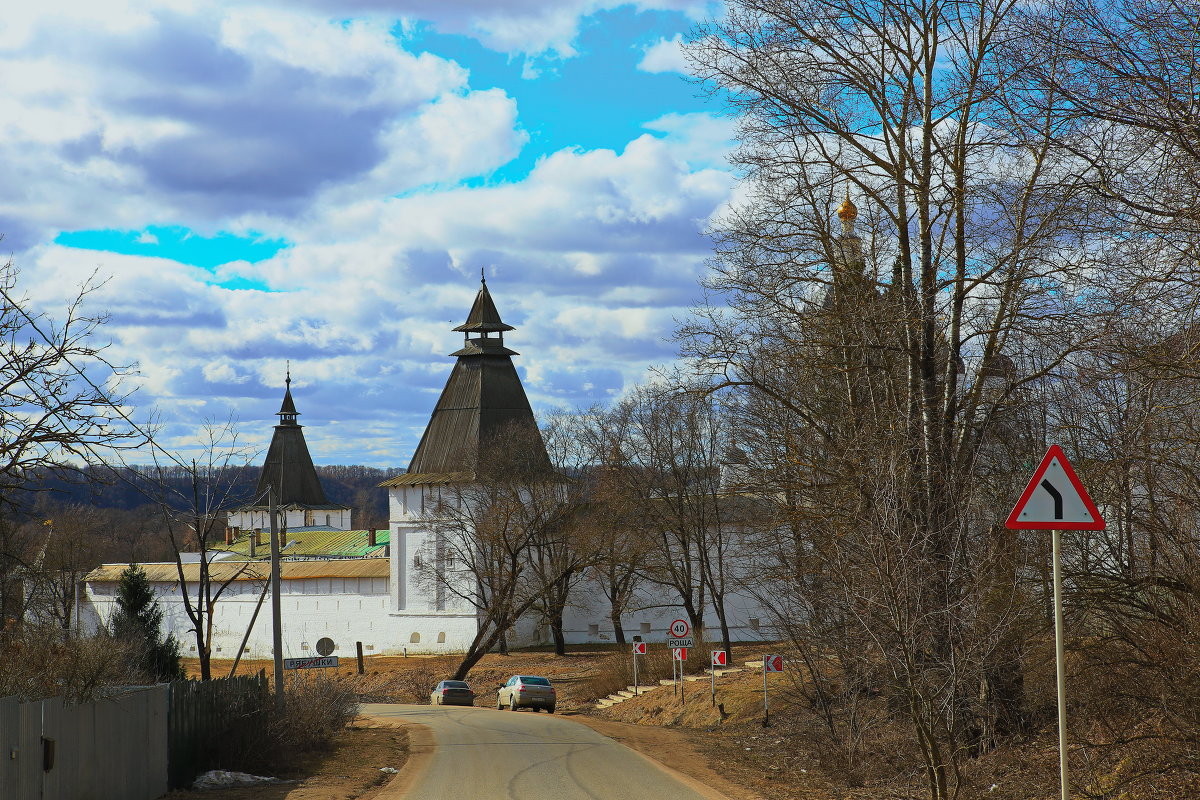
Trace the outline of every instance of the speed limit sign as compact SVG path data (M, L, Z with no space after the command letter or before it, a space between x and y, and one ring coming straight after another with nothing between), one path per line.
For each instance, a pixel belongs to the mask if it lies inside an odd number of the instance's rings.
M672 622L670 627L671 635L677 638L686 637L690 631L690 624L685 619L677 619Z

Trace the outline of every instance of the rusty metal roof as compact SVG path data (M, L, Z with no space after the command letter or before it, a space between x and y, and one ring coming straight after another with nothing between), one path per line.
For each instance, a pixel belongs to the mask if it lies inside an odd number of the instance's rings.
M383 555L390 540L390 530L376 530L376 545L370 545L370 533L365 530L348 531L321 529L291 529L286 532L285 546L280 550L283 556L289 558L360 558ZM250 558L250 543L253 533L244 533L231 544L214 547L213 551L235 553L243 558ZM265 531L261 540L265 543L256 547L254 559L261 560L269 558L269 533Z
M393 488L406 486L429 485L443 485L455 483L470 482L473 478L473 474L469 472L456 472L452 473L408 473L393 477L379 484L380 488Z
M320 578L387 578L390 573L390 560L386 558L367 558L363 559L290 561L281 562L281 580L293 580ZM244 581L262 581L269 577L269 564L261 561L215 561L208 566L213 580L222 583L227 580ZM179 579L177 564L170 562L141 564L150 582L165 583L177 583ZM117 582L128 564L105 564L91 571L84 579L88 582ZM197 562L183 565L185 579L191 583L198 579L200 566Z

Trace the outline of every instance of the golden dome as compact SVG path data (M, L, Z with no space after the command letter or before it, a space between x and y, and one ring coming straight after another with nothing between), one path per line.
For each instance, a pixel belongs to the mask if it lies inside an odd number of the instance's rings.
M858 214L858 210L854 203L850 200L848 193L846 198L837 209L837 214L841 220L848 222L855 220Z

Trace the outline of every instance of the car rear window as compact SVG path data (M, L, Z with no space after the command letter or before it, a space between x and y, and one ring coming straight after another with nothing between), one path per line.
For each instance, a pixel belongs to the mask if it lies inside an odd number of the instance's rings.
M521 682L526 684L533 685L549 686L550 684L549 680L541 677L527 676L522 676L520 679Z
M461 681L448 681L443 681L443 685L448 688L469 688L468 683Z

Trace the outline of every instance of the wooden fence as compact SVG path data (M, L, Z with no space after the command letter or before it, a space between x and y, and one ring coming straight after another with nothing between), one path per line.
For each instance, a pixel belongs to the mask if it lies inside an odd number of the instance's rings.
M170 711L168 716L169 766L169 784L171 788L189 787L195 776L206 770L238 762L244 754L237 751L255 747L259 737L265 736L270 705L268 681L263 671L256 675L206 681L178 681L170 684Z
M14 698L0 699L0 798L15 800L153 800L167 792L167 685L142 689L84 704L65 706L60 698L23 703Z
M155 800L172 788L189 787L196 775L208 769L223 766L243 749L253 747L266 733L270 705L268 683L264 672L257 675L209 681L182 681L134 690L90 703L65 706L60 698L21 703L16 697L0 698L0 800Z

